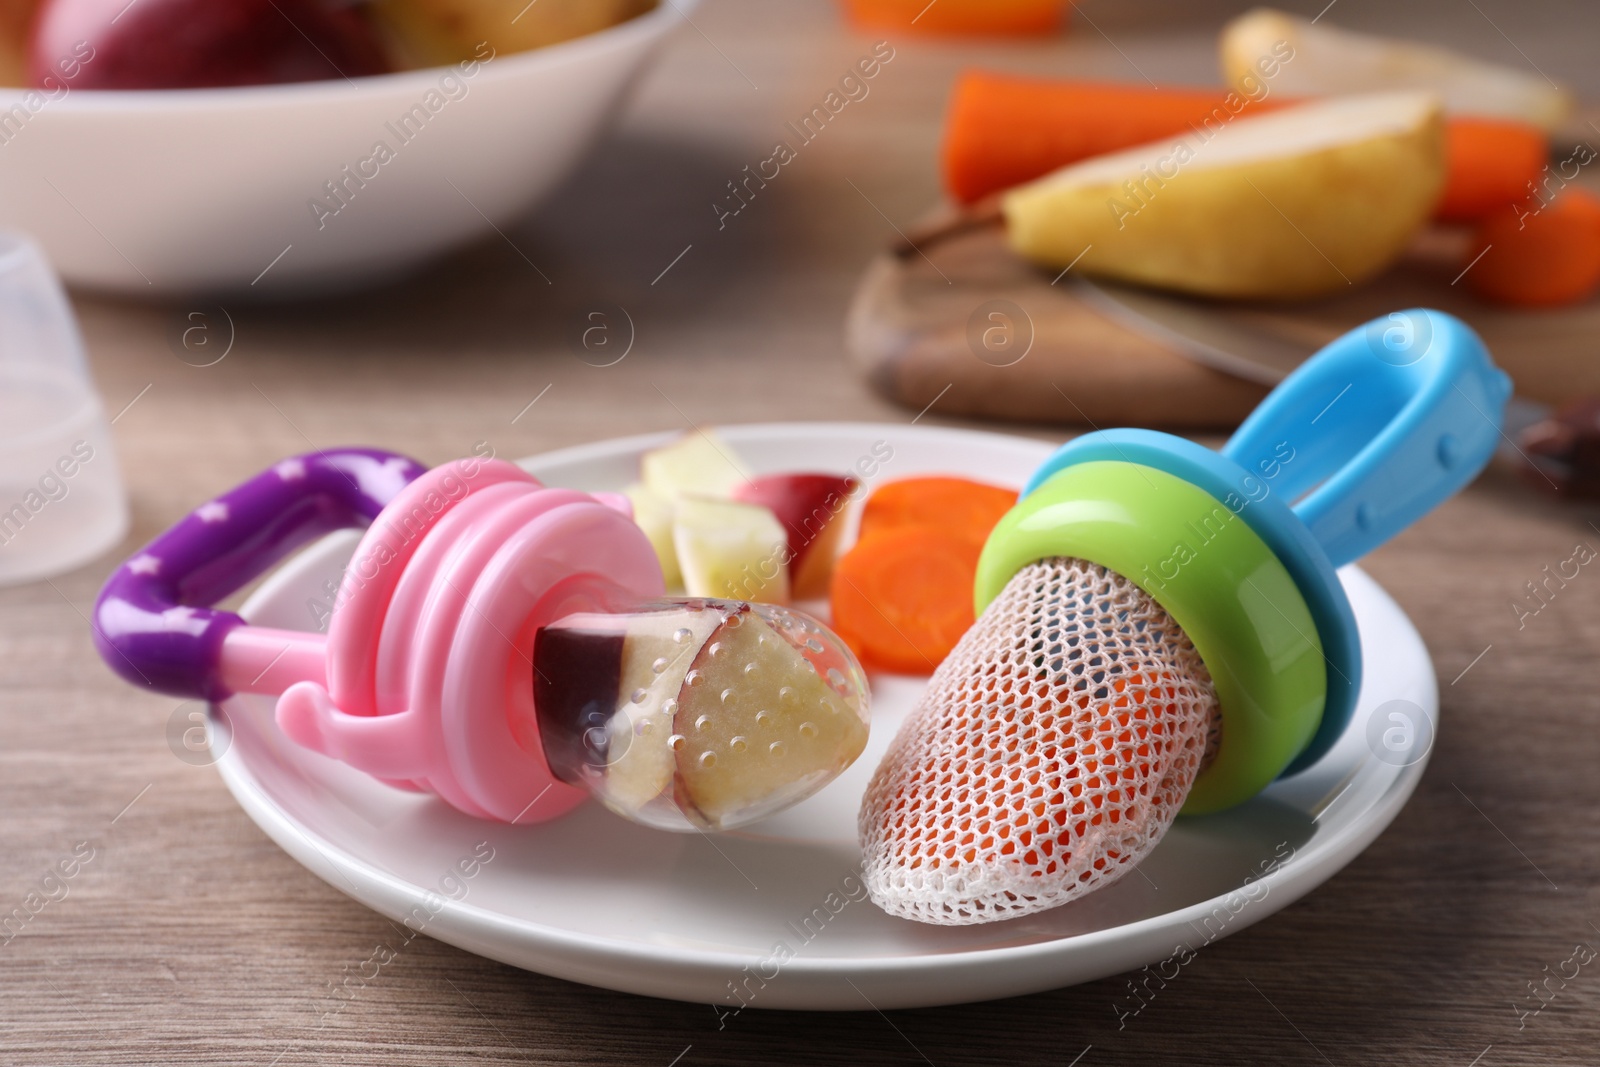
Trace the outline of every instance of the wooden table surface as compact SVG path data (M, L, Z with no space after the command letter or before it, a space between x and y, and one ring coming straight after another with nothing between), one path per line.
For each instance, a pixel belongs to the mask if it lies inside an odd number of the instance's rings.
M199 369L179 359L168 338L190 307L76 297L100 386L115 425L135 526L119 553L58 579L0 591L0 912L19 905L78 840L100 839L97 855L0 955L0 1063L270 1063L855 1064L1075 1063L1594 1064L1600 1032L1600 961L1564 979L1578 945L1600 945L1600 788L1595 649L1600 643L1600 577L1584 571L1523 626L1512 604L1578 544L1600 546L1600 510L1554 503L1497 472L1371 557L1367 566L1414 618L1435 657L1444 725L1421 787L1390 829L1342 873L1280 914L1211 946L1124 1029L1117 1025L1123 978L969 1008L817 1016L753 1010L722 1030L712 1008L617 994L518 971L423 938L363 991L360 1002L319 1031L319 1003L346 966L367 957L390 923L301 869L242 814L213 770L181 763L165 740L173 703L116 682L92 653L84 615L111 564L202 500L287 454L339 443L373 443L440 463L486 441L505 456L693 422L848 419L908 421L849 372L840 343L845 302L867 257L937 196L931 164L948 76L966 61L1134 80L1208 81L1213 34L1228 4L1091 2L1072 36L1046 44L968 47L895 40L896 56L860 101L720 231L711 202L872 45L818 2L707 0L642 85L624 120L562 194L522 225L378 293L298 306L232 307L236 343L221 364ZM1341 0L1330 21L1450 41L1600 93L1591 56L1598 20L1590 9L1483 0L1396 4ZM626 307L638 337L623 363L600 369L575 359L568 341L589 309Z

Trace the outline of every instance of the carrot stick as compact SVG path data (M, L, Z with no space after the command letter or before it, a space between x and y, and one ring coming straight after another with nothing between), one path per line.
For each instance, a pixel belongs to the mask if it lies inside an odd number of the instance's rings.
M966 204L1087 158L1202 129L1215 132L1237 116L1260 114L1299 102L1290 98L1264 96L1254 99L1220 90L1169 88L1031 78L968 70L954 84L941 159L947 190L959 201ZM1513 122L1454 116L1447 121L1448 173L1438 218L1445 221L1474 221L1529 194L1528 183L1539 181L1548 148L1537 128Z
M982 545L1001 517L1015 505L1018 494L1014 491L958 477L917 477L886 483L871 494L863 506L859 538L864 539L876 533L911 526L933 526Z
M1600 198L1581 188L1569 187L1561 190L1548 205L1534 199L1517 209L1494 213L1478 228L1464 268L1467 285L1478 297L1521 307L1551 307L1588 299L1600 285Z
M1448 181L1434 217L1443 222L1474 222L1529 196L1544 176L1549 150L1545 133L1537 127L1513 121L1470 117L1453 117L1448 121L1447 138Z
M1070 163L1187 131L1190 123L1203 122L1223 101L1224 94L1212 89L1153 89L1115 84L1022 77L969 70L958 78L951 97L942 152L945 183L952 196L966 204L989 194L1039 177ZM1260 105L1250 104L1243 113L1251 113Z
M934 5L922 0L844 0L843 6L852 23L860 29L931 35L992 36L1024 36L1053 34L1061 31L1070 7L1068 0L942 0Z
M981 542L930 526L906 526L877 532L858 541L837 563L831 580L832 625L863 661L889 670L914 674L931 674L974 622L973 587Z

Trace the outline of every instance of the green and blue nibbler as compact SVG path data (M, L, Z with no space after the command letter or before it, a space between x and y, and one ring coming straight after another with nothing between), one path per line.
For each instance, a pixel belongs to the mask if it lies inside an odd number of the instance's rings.
M1063 446L1033 474L1017 506L993 531L979 562L974 601L980 614L1024 565L1052 557L1074 557L1116 571L1158 602L1185 631L1212 676L1223 722L1216 758L1197 777L1183 810L1186 815L1216 811L1244 802L1277 778L1304 769L1325 755L1349 724L1360 690L1362 663L1355 618L1335 571L1386 541L1471 481L1485 467L1497 445L1511 384L1469 327L1443 312L1415 308L1378 319L1331 342L1280 384L1218 453L1173 435L1125 428L1086 434Z

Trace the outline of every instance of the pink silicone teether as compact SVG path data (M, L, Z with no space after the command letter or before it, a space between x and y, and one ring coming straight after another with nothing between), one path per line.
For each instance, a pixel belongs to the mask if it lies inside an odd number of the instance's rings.
M668 829L726 829L809 796L860 755L866 737L866 683L851 654L830 631L796 611L727 601L666 600L657 557L620 496L545 487L521 469L499 460L470 458L427 471L406 458L368 450L340 450L287 460L187 517L116 571L96 604L96 640L106 661L131 682L167 692L217 701L237 692L279 694L276 721L293 741L401 787L436 794L463 812L508 822L536 822L559 816L590 793L629 818ZM239 616L206 608L299 544L333 528L369 523L339 586L327 635L248 626Z

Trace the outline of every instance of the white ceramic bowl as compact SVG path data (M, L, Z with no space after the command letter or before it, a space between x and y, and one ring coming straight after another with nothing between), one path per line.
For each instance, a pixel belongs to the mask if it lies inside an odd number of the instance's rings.
M239 88L149 91L70 91L54 100L19 89L0 90L0 226L35 236L65 279L76 286L135 294L238 293L292 295L337 291L376 283L513 221L549 192L596 141L657 46L695 0L663 0L654 11L604 31L534 51L495 56L467 76L454 68L435 68L350 80ZM326 183L344 182L345 204L331 197ZM370 162L380 141L393 153L387 162ZM403 129L400 122L416 105L422 108Z

